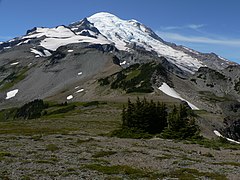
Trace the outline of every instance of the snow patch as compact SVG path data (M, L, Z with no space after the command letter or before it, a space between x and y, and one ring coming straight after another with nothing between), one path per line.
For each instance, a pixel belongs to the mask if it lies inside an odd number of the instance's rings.
M128 62L124 61L121 63L120 64L120 65L124 65Z
M180 96L181 95L177 93L174 89L170 87L165 83L164 83L159 87L159 91L160 90L167 95L181 100L187 102L188 104L191 108L191 109L195 110L199 110L199 108L198 108L194 105L189 102Z
M20 90L17 89L7 92L6 100L9 99L10 99L16 96L16 95L19 91Z
M30 40L29 38L28 40L26 40L17 44L16 46L20 46L20 45L28 43Z
M216 136L224 138L231 142L235 143L240 144L240 142L234 140L229 138L225 138L227 137L222 136L220 132L216 130L213 131Z
M186 47L182 47L192 53L199 55L198 54L200 53L196 51Z
M84 91L84 89L79 89L81 90L76 91L76 93L79 93Z
M75 50L68 50L69 53L73 52Z
M43 57L45 55L43 53L33 48L29 49L31 50L31 52L39 56ZM36 56L35 55L35 57L36 57Z
M73 95L69 95L68 97L67 95L67 100L69 100L73 99Z
M79 72L78 75L79 76L83 74L82 72Z
M20 64L18 63L20 62L16 62L9 64L12 66Z
M73 89L77 89L81 86L77 86Z
M52 55L48 50L44 50L44 53L46 57L48 57Z
M228 61L228 60L220 56L217 57L221 59L221 60Z

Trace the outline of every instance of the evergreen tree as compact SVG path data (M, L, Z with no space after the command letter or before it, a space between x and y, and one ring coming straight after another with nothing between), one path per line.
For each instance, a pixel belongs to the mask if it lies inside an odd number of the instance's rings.
M129 98L128 101L127 108L124 107L122 113L122 118L123 128L130 128L135 129L149 133L153 134L161 132L167 124L167 116L166 105L164 104L156 103L152 102L154 101L148 102L145 97L142 101L138 98L137 97L136 103L132 103Z

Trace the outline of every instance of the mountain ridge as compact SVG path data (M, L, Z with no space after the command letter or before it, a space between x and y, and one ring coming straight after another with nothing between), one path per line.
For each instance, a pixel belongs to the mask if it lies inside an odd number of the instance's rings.
M216 61L212 67L220 69L229 65L234 64L233 62L224 60L212 54L208 54L200 53L189 48L185 48L174 44L166 42L156 35L152 30L136 20L123 20L112 14L104 12L100 12L84 19L66 26L61 25L54 28L33 28L32 30L28 30L26 35L6 42L0 45L0 49L8 49L14 46L18 46L22 44L30 43L35 38L46 36L47 38L40 42L40 46L47 48L45 49L55 51L59 47L70 43L87 42L105 44L114 43L119 50L131 50L131 47L138 46L148 51L154 51L160 56L162 55L168 58L168 60L175 64L182 69L191 73L195 72L200 67L205 65L209 66L211 63L206 60L206 56ZM59 44L53 48L52 44ZM68 40L64 40L64 38L68 38ZM124 31L121 26L125 28ZM79 27L85 27L80 29ZM217 62L221 61L221 63Z

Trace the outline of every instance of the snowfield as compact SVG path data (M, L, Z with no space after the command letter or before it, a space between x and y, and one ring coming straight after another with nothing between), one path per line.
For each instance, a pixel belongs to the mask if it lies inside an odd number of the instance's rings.
M135 20L123 20L109 13L102 12L93 15L87 18L104 36L106 36L109 41L113 42L118 49L126 51L130 49L126 46L129 44L135 43L139 46L143 47L149 51L153 51L157 52L159 56L164 56L170 61L176 64L180 68L189 72L192 73L198 69L199 67L204 66L201 62L187 54L181 51L176 50L169 46L165 44L160 40L153 37L153 32L148 28L142 24Z
M195 110L199 110L199 108L194 105L180 96L174 89L170 87L165 83L164 83L159 87L159 91L160 90L167 95L172 97L175 98L179 99L188 103L188 104L191 108L191 109Z
M19 91L20 90L17 89L7 92L7 95L5 99L7 100L12 98L16 96L16 95Z
M80 43L85 42L95 44L110 44L110 41L109 41L104 37L102 35L98 35L97 38L90 37L78 35L76 34L70 29L64 26L59 26L55 28L37 28L36 31L32 32L31 33L27 35L22 37L22 40L28 39L26 40L33 39L43 37L47 37L40 42L40 46L41 46L48 50L54 51L58 48L65 45L76 43ZM41 56L49 56L52 54L48 51L44 51L45 55L42 53L34 49L31 49L31 52ZM89 31L90 33L95 35L94 33ZM70 51L68 52L72 52L74 51Z

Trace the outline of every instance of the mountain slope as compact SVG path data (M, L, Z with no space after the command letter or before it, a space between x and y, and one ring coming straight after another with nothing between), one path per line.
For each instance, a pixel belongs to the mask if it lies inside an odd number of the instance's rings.
M179 103L183 100L197 108L206 110L227 118L229 129L233 129L240 123L232 123L238 115L234 112L240 100L240 69L239 65L220 57L213 53L207 54L199 52L183 46L179 46L165 41L159 37L149 28L135 20L122 20L114 15L102 12L66 26L62 25L52 28L37 27L27 31L26 35L4 42L0 43L0 108L17 106L36 99L44 99L61 102L70 101L79 101L102 100L125 102L129 98L138 95L166 102L170 104ZM216 120L215 127L223 127L223 123ZM231 131L224 134L233 134ZM106 80L101 83L100 79ZM234 124L234 128L230 125Z

